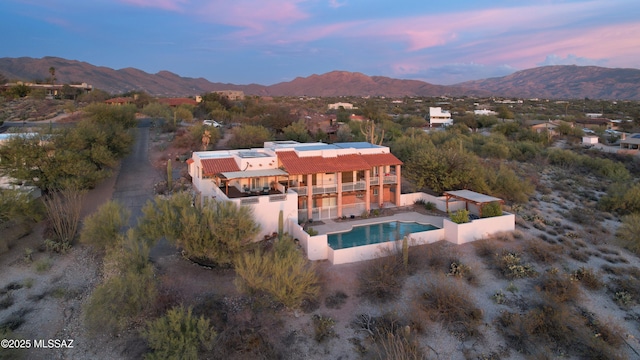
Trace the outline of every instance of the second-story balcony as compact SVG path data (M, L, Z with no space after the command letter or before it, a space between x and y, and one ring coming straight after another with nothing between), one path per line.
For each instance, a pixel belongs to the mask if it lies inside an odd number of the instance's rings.
M396 184L397 182L397 176L395 175L384 175L383 178L383 184ZM380 178L377 176L373 177L370 177L370 185L377 185L381 184L379 182Z

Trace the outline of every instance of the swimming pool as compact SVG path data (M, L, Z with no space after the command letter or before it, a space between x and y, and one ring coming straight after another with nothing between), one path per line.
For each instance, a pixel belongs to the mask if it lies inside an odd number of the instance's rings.
M408 234L438 229L438 228L430 224L422 224L415 222L409 222L394 221L358 226L354 226L350 231L337 233L331 233L327 234L328 242L329 246L335 250L399 240Z

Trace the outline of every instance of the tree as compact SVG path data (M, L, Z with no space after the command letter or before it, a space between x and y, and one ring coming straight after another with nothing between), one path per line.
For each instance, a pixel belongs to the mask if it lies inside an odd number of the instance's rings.
M477 157L462 148L458 149L454 145L450 144L436 148L432 143L426 147L416 152L407 160L404 173L406 177L414 182L418 188L427 187L437 193L441 193L448 190L469 189L480 192L487 192L488 188L484 180L482 168Z
M53 86L55 83L56 78L55 77L55 69L54 67L50 67L49 70L50 76L51 74L50 81Z
M283 138L287 140L292 140L297 141L302 143L310 141L311 137L308 130L307 130L305 121L301 119L284 128L283 131Z
M178 106L175 110L174 114L176 118L177 119L182 120L188 122L192 122L193 120L193 106L187 104L183 104L183 105Z
M505 106L501 106L497 108L498 117L501 119L514 119L514 115L512 111L510 110Z
M169 120L173 118L172 113L170 108L168 105L155 102L151 102L143 107L141 112L151 118L155 118Z
M269 130L262 126L258 125L244 125L246 126L237 127L233 129L231 138L227 144L232 148L239 148L262 147L265 141L269 141L273 139L273 137Z
M243 206L238 206L232 202L205 201L199 206L193 206L193 199L189 193L178 193L166 199L157 196L154 202L148 202L143 209L143 216L139 224L143 236L152 240L157 240L164 237L169 241L182 249L185 256L199 262L223 266L234 265L239 255L253 247L255 238L260 230L260 226L254 219L251 208Z

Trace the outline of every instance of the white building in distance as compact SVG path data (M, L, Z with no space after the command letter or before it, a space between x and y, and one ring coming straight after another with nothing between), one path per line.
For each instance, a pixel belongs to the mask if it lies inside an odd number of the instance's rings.
M439 126L448 126L453 124L453 120L452 120L450 112L442 109L441 107L430 107L430 127Z
M341 108L341 107L346 110L355 109L355 107L350 103L345 103L339 102L337 103L329 104L328 107L328 109L333 110L337 110Z

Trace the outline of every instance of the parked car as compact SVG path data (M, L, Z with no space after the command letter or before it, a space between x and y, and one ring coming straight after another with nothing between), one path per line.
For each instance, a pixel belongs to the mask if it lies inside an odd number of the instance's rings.
M210 120L208 118L207 120L203 120L203 125L212 126L217 128L222 127L222 124L221 124L214 120Z

